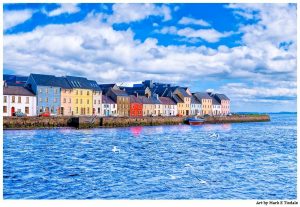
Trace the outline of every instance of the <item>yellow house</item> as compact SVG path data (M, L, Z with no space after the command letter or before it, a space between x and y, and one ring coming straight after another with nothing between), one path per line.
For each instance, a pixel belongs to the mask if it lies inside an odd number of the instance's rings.
M177 105L178 114L183 116L187 116L190 115L191 108L190 110L191 104L191 97L184 88L179 87L177 88L176 88L172 94L175 101L176 101Z
M71 115L92 115L93 111L93 88L91 85L90 81L85 78L82 77L66 76L66 78L72 88L71 94L72 100L71 99L72 111Z
M199 101L200 99L202 110L202 115L209 114L207 115L212 115L212 97L210 97L207 93L203 92L196 92L198 93L194 93L194 95Z

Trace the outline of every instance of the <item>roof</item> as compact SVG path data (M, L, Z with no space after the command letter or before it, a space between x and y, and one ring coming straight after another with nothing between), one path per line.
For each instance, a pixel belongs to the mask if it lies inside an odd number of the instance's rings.
M159 97L159 99L161 103L161 104L168 105L176 105L176 103L174 102L175 101L168 97Z
M160 100L156 98L152 97L149 97L150 100L152 104L161 104Z
M27 84L23 82L4 82L8 85L6 86L24 86Z
M216 98L212 97L212 105L221 105L221 104Z
M122 90L124 90L128 93L127 94L131 95L135 95L137 94L143 96L145 95L146 89L147 88L141 87L124 87L120 86L119 88Z
M112 84L98 84L98 85L104 94L106 94L110 88L112 88L117 84L114 83Z
M211 99L213 98L209 96L208 93L204 92L197 92L193 94L200 102L202 99Z
M177 88L177 89L183 96L184 97L191 97L186 91L184 88L180 87Z
M139 98L142 102L144 104L156 104L152 102L152 99L148 98L145 96L139 96Z
M176 93L174 96L173 94L173 99L174 99L176 103L184 103L184 102Z
M128 93L127 95L126 91L121 90L117 89L113 89L112 87L111 91L117 96L128 96Z
M72 88L89 89L93 90L95 87L94 85L94 88L91 84L90 80L86 79L88 78L81 77L71 76L67 76L65 77L68 82Z
M142 101L139 97L132 95L130 95L130 103L142 103Z
M213 94L220 100L231 100L224 94Z
M116 104L112 99L105 95L102 95L102 104Z
M51 86L65 88L71 88L71 87L67 81L65 81L63 77L56 77L52 75L34 74L30 74L30 76L34 79L35 83L39 86Z
M99 86L96 81L92 80L88 80L90 83L91 88L95 91L100 91L101 92L102 91L100 87Z
M191 104L201 104L201 103L194 95L192 96L191 97Z
M27 89L21 86L5 86L7 87L3 87L3 95L12 95L29 96L35 96L34 93L33 93Z

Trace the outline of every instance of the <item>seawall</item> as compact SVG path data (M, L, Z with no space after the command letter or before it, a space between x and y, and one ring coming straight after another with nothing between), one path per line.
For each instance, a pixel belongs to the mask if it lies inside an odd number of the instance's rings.
M205 119L205 123L217 124L218 123L232 123L249 122L263 122L270 121L270 119L269 115L233 115L233 116L215 117L206 117Z
M56 117L3 117L3 129L30 129L49 128L68 127L79 128L77 129L84 128L111 127L141 126L169 125L175 125L184 123L184 117L141 117L137 118L133 117L104 117L86 116L74 117L58 116ZM205 123L209 124L222 123L249 122L257 122L270 121L270 117L267 115L240 115L236 116L216 117L205 117Z

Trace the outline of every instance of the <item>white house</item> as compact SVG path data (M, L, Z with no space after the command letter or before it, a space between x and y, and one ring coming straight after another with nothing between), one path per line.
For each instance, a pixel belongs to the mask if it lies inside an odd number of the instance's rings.
M216 98L212 97L212 113L214 116L217 115L221 115L222 111L221 104L219 101L218 102Z
M117 103L115 102L107 96L106 95L102 95L102 105L101 109L102 109L101 115L104 116L116 116L117 114Z
M190 108L191 113L189 114L194 115L202 115L202 106L200 101L193 95L192 97L191 95L191 110Z
M159 99L163 108L163 112L162 115L165 116L176 116L178 112L177 109L177 105L171 98L167 97L159 97Z
M7 86L5 82L5 84L3 88L3 116L13 116L15 112L22 112L26 114L28 116L36 116L36 103L37 105L36 97L32 92L22 86Z

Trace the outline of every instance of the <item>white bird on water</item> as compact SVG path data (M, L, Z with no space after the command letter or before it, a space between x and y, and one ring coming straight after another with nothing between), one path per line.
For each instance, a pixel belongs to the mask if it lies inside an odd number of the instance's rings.
M115 145L112 150L112 152L117 153L115 152L120 152L120 148L119 150Z
M208 135L212 138L219 138L219 134L218 133L215 133Z

